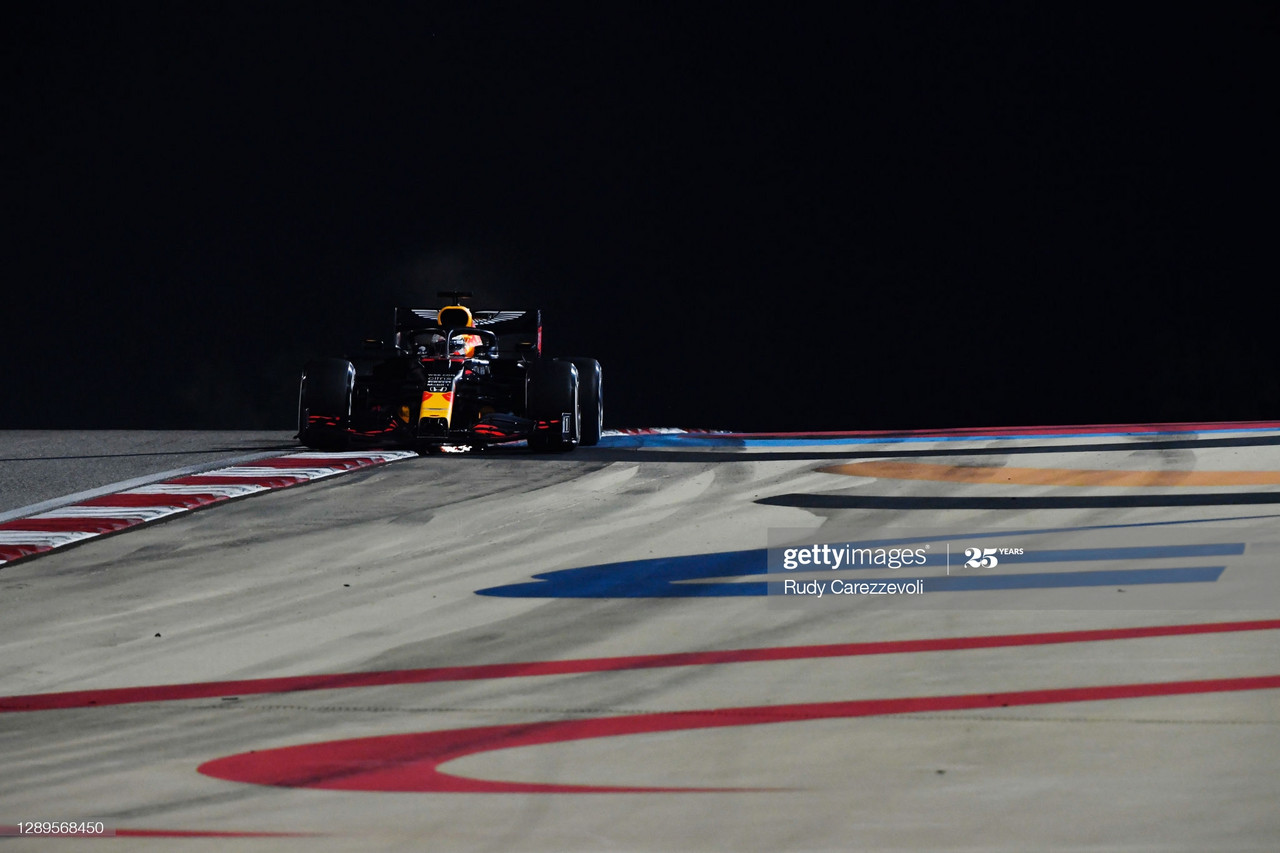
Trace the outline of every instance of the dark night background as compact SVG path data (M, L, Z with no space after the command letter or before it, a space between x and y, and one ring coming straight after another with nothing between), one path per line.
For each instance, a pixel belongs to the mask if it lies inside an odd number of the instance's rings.
M730 429L841 429L1280 417L1275 304L1279 48L1274 4L897 3L812 6L721 4L201 3L41 4L6 20L6 251L1 428L289 428L295 424L296 374L308 356L339 353L367 334L389 335L393 305L435 306L437 288L472 288L478 307L543 307L549 351L598 356L606 371L606 426L679 426Z

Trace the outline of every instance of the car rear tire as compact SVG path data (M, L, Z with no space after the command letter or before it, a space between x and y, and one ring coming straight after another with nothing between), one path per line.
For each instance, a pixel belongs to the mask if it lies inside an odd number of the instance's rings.
M576 366L571 361L542 361L531 368L528 380L528 417L541 422L551 422L552 428L537 430L527 441L533 450L559 452L569 451L578 445L581 435L581 417L579 405L579 376ZM565 413L571 415L567 434L559 425Z
M351 362L337 357L313 360L306 365L300 382L299 401L299 439L302 444L320 450L339 450L347 447L355 379L355 369Z
M561 360L572 362L578 370L579 378L579 396L581 420L580 446L595 446L599 441L602 433L603 417L602 382L602 370L598 360L582 357L569 357Z

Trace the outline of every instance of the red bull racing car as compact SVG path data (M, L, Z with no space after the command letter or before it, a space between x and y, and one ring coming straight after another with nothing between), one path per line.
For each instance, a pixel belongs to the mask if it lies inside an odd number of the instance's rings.
M395 444L423 450L461 446L478 447L523 440L535 450L562 451L599 442L603 416L601 365L593 358L550 358L543 355L540 310L473 310L459 303L470 294L451 292L439 294L451 302L440 309L395 308L395 337L390 347L380 340L366 340L364 350L347 358L326 358L308 362L302 375L299 394L299 441L307 446L328 451L360 444Z

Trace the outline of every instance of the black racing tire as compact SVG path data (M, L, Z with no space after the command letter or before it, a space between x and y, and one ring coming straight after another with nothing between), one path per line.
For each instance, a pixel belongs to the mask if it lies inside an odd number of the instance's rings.
M565 435L561 429L538 430L527 440L530 448L539 451L565 452L571 450L579 444L581 433L581 420L579 394L579 375L573 362L553 360L537 362L531 369L528 378L528 416L534 420L559 422L564 414L571 414L569 434Z
M581 418L580 446L596 446L602 434L603 420L602 372L599 361L584 357L570 357L559 360L572 362L578 370L579 378L579 398Z
M303 445L321 450L340 450L347 446L349 436L347 431L351 423L352 403L355 379L355 369L351 362L338 358L325 358L308 362L301 377L299 395L299 440Z

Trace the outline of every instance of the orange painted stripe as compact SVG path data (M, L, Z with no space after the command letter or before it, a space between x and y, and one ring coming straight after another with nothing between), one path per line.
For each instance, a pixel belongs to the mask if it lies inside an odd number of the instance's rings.
M1280 471L1089 470L1085 469L961 466L908 462L870 460L825 467L818 471L860 477L986 484L1044 485L1048 486L1183 487L1280 485Z

